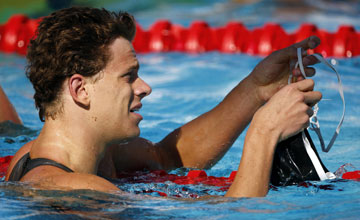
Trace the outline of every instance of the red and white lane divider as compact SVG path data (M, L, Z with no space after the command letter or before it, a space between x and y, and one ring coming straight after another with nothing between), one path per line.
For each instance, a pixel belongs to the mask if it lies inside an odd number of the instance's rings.
M318 36L321 40L321 45L309 53L319 53L326 57L349 58L355 56L360 55L360 33L355 30L353 26L340 25L336 32L332 33L325 30L319 29L314 25L306 23L301 25L294 33L288 33L278 24L268 23L263 26L250 30L240 22L230 22L225 25L220 27L210 27L205 21L195 21L187 28L177 24L173 24L167 20L159 20L152 25L148 30L144 30L141 26L137 24L137 32L133 44L136 51L141 53L158 52L174 52L199 53L213 51L217 51L225 53L244 53L252 55L256 55L265 56L276 50L283 48L300 41L312 35ZM17 53L22 55L26 54L26 50L29 43L30 39L34 37L36 29L41 18L35 19L31 19L24 15L13 15L5 24L0 25L0 51L6 53Z

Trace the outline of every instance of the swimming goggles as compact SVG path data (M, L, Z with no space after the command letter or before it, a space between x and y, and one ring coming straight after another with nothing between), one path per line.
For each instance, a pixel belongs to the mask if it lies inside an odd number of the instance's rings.
M320 126L319 121L317 117L317 114L319 109L318 104L315 104L313 108L314 112L313 116L310 119L310 125L311 125L310 129L315 131L319 138L319 139L321 146L323 152L329 152L329 151L333 145L339 133L344 119L345 113L345 100L344 96L342 83L341 80L340 75L334 67L324 59L321 55L317 54L311 54L316 58L322 63L329 67L330 69L334 71L337 77L338 83L338 89L343 105L343 110L342 115L334 133L329 143L326 147L320 130ZM305 72L302 60L302 52L301 48L297 48L297 56L298 60L296 64L295 63L295 68L299 67L300 71L304 78L306 78ZM289 82L290 83L292 79L292 75L290 75Z
M321 146L323 152L329 152L335 141L339 133L344 119L345 113L345 100L344 96L342 83L339 74L335 68L329 63L319 54L311 54L316 58L322 63L329 67L330 69L334 71L337 77L338 83L338 89L343 105L343 110L342 115L334 133L328 145L326 146L320 130L320 124L318 119L317 114L319 110L318 104L315 104L313 108L314 113L310 120L310 129L314 131L317 135L319 139ZM336 178L335 175L330 172L325 173L317 156L313 149L312 149L308 140L306 137L304 132L302 132L303 140L306 150L321 180ZM301 73L304 78L306 78L304 67L302 60L302 49L297 47L297 56L298 60L295 65L295 69L299 67ZM290 84L292 80L292 74L290 74L288 83Z

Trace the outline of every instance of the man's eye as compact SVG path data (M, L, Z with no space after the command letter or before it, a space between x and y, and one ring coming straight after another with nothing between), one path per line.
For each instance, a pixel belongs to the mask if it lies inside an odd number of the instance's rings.
M132 72L128 73L123 76L130 82L133 82L135 80L136 76L137 75Z

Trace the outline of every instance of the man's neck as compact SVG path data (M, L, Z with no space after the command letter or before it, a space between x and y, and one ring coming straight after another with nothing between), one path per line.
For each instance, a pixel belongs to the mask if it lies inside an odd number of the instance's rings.
M45 123L43 128L39 136L34 143L30 152L31 158L47 158L60 163L70 168L76 172L96 174L97 173L98 165L102 158L105 152L105 143L101 141L101 137L97 137L96 133L91 128L91 126L87 126L82 123L77 123L72 121L71 126L66 120L56 119L55 120L49 119Z

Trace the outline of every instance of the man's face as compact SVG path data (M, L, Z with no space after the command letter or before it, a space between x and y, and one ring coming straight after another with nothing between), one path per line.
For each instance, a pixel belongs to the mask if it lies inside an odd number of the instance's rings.
M107 66L99 73L95 76L96 82L90 85L91 97L90 109L92 113L89 120L94 120L95 125L108 141L116 141L138 136L140 132L138 125L142 118L140 114L136 112L142 107L141 99L151 93L151 89L138 75L139 64L132 46L130 42L123 38L117 38L109 47L111 56Z

